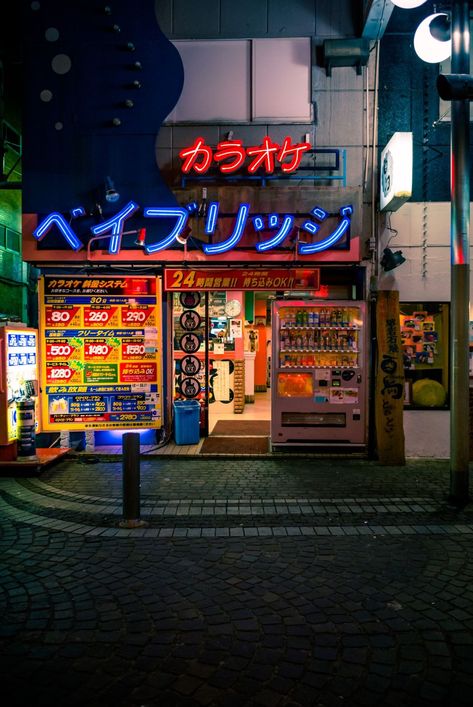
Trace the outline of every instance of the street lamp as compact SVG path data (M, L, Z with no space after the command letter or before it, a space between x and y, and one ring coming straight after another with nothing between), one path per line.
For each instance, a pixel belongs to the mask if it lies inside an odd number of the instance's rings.
M451 323L450 349L451 373L450 454L450 501L461 506L469 501L469 219L470 215L469 114L469 101L473 92L469 66L470 60L469 1L465 0L451 0L451 17L450 22L452 75L439 76L437 85L441 97L451 100L451 145L450 149L451 177ZM420 6L424 1L392 0L393 4L405 8Z
M428 63L436 63L446 60L451 54L450 23L447 13L434 13L425 18L419 25L415 33L414 40L414 48L418 56L424 61Z

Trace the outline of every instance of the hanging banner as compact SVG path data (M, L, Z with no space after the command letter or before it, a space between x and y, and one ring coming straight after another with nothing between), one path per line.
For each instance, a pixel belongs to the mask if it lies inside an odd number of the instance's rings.
M166 268L164 286L166 291L176 291L197 290L201 291L228 290L318 290L320 286L320 269L314 269L214 269L210 270L189 268Z
M387 465L405 465L403 418L404 392L404 375L399 318L399 293L395 291L378 291L376 315L377 327L377 361L375 403L377 450L380 463Z
M45 276L40 279L41 398L42 414L43 431L144 428L160 428L162 424L162 373L161 279L154 277L113 277L93 278L65 276Z

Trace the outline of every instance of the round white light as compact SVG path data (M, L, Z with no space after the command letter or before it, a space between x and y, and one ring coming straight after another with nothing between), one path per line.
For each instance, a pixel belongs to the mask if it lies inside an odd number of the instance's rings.
M424 61L430 63L436 63L446 60L451 54L451 38L445 41L441 41L437 39L432 35L430 26L432 21L436 18L443 16L448 17L447 13L434 13L423 20L419 25L414 36L414 48L418 56Z
M412 9L420 6L426 2L426 0L391 0L394 5L399 7L403 9Z

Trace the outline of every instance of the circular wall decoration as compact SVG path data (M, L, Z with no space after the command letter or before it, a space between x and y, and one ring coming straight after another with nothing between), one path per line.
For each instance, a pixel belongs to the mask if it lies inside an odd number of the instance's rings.
M184 378L181 384L179 389L182 395L183 395L187 398L195 398L200 392L200 384L198 380L194 377Z
M183 335L180 339L179 345L181 350L187 353L194 353L199 350L200 344L200 340L199 336L193 333L189 333Z
M191 355L187 355L182 358L181 363L181 369L184 375L191 376L197 374L201 368L201 363L199 359L195 356Z
M201 295L197 292L182 292L180 295L180 302L183 307L189 308L193 308L198 306L201 300Z
M189 331L193 331L199 327L202 320L200 316L196 311L192 310L186 310L181 314L180 319L180 326L185 330Z

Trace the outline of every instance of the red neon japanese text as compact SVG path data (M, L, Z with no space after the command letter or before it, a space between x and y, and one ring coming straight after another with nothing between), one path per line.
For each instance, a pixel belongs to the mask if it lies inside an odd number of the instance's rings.
M206 145L204 137L197 137L193 145L180 151L179 156L183 161L181 169L184 174L194 171L199 174L205 174L214 161L222 174L228 174L234 172L243 166L247 157L251 158L245 169L252 175L261 168L270 175L274 172L276 162L280 164L282 172L289 173L296 171L300 164L304 153L312 148L311 144L306 142L294 144L289 136L285 137L282 145L274 142L266 135L260 145L245 148L240 140L226 140L218 143L214 152L211 146Z

